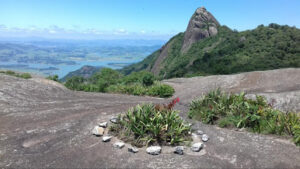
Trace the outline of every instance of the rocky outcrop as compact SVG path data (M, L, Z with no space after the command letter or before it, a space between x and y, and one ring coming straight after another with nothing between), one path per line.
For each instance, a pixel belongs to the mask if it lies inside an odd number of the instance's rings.
M186 52L190 48L192 44L208 37L215 36L218 32L218 26L220 26L220 24L219 23L211 13L207 11L205 7L200 7L202 8L198 8L190 20L187 29L185 33L183 45L181 51L182 53Z
M219 128L211 125L205 125L196 121L191 121L193 130L197 131L200 140L205 132L210 138L199 152L194 152L189 148L184 150L184 156L174 155L174 148L162 147L161 155L153 156L146 154L144 148L140 149L140 154L128 153L127 149L117 149L110 145L118 141L112 138L110 143L102 142L101 138L92 136L91 132L95 125L103 122L107 122L113 117L125 112L131 107L144 102L161 103L168 103L168 100L149 97L138 97L126 95L78 92L70 91L60 84L49 80L34 78L27 80L0 74L0 168L93 168L97 167L106 168L200 168L238 168L300 168L300 154L299 147L287 139L276 136L237 131ZM282 108L289 107L296 110L300 110L300 69L283 69L278 70L259 72L253 72L231 75L173 79L163 81L172 85L176 91L176 96L180 97L180 104L176 105L175 109L180 111L181 117L186 120L189 102L194 98L198 97L212 89L219 87L229 92L238 92L245 91L250 94L263 94L274 100L274 105Z
M181 104L185 104L188 105L193 99L201 97L202 95L218 88L226 92L239 93L243 91L247 93L247 97L255 99L255 95L260 95L265 96L269 103L275 108L283 111L287 111L300 112L300 68L289 68L287 69L281 69L266 71L262 71L250 72L232 75L218 75L203 77L183 78L171 79L163 81L167 84L170 85L176 90L175 97L180 97L181 101Z
M214 18L214 16L203 7L197 9L193 15L190 20L183 39L181 40L182 44L181 50L179 46L178 48L180 49L181 53L187 52L192 45L193 44L201 40L209 37L214 36L218 33L218 26L220 26L219 22ZM148 64L148 69L153 73L156 75L159 75L161 70L165 65L163 63L165 59L169 57L169 52L170 48L174 48L173 44L177 39L180 34L179 34L174 37L166 44L161 48L159 52L159 56L156 59L153 66L149 69L149 65Z

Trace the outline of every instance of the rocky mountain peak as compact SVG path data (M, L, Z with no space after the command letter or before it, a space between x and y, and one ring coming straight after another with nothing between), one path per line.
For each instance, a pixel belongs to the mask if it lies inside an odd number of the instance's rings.
M208 37L215 36L218 32L218 26L220 26L219 22L218 22L212 14L208 11L207 11L205 7L199 7L195 12L191 18L188 25L187 29L185 33L183 45L181 51L182 53L186 52L190 48L192 44Z

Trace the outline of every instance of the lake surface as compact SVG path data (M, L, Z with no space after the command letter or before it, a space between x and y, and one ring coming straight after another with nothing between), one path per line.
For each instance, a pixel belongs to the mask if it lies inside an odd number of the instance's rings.
M34 73L45 76L53 75L57 75L61 78L70 72L77 70L86 65L101 67L108 67L114 69L119 69L142 60L156 50L157 50L162 46L153 44L146 46L140 46L139 43L129 45L119 44L115 44L112 46L106 46L102 44L75 42L77 43L59 43L53 42L49 43L25 42L27 43L19 42L0 42L0 69L6 69Z

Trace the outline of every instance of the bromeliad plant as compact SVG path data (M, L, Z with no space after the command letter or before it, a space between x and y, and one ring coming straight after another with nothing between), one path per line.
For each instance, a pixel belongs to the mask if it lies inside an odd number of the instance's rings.
M140 147L146 145L152 144L169 145L175 145L190 141L191 138L189 133L191 130L190 126L184 123L184 122L178 114L178 112L173 110L174 105L180 100L176 99L161 109L162 105L156 105L150 104L138 105L130 110L124 115L119 115L118 120L118 124L115 124L110 127L110 131L116 136L125 141L127 141L136 146Z
M294 137L295 144L300 145L300 118L299 114L293 113L284 113L278 110L273 109L271 105L267 104L266 100L261 96L256 96L256 100L247 99L244 92L238 95L232 94L228 94L221 92L218 88L218 90L210 92L201 99L193 101L190 106L189 117L196 119L208 124L216 124L222 127L227 127L246 128L250 130L250 131L267 134L290 135Z

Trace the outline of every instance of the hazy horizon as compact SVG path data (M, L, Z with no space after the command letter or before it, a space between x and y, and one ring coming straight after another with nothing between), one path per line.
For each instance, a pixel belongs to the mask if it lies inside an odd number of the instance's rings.
M44 1L34 0L21 1L13 0L0 0L0 38L27 38L33 37L51 39L75 39L79 40L114 39L134 39L157 40L167 40L176 34L185 31L186 27L191 16L198 7L205 6L217 19L221 24L240 31L252 29L261 24L267 25L270 23L300 27L300 11L296 8L300 6L300 2L296 0L279 0L275 1L271 0L245 0L247 1L233 0L220 1L214 0L196 0L186 1L182 0L174 1L168 0L164 1L152 0L153 1L139 0L126 1L118 0L113 1L95 0L88 1L77 0L73 1L43 0Z

